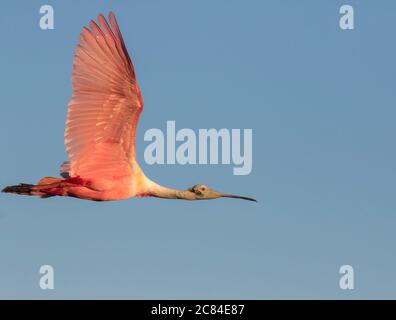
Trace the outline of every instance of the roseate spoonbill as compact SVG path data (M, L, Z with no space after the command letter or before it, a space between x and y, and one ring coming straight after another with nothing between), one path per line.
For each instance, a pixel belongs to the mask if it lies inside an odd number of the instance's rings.
M35 195L45 198L55 196L68 196L97 201L126 199L132 197L144 197L148 196L171 199L202 200L226 197L257 201L253 198L219 192L199 183L188 190L176 190L159 185L146 177L136 160L136 130L143 107L143 100L132 62L129 56L114 14L110 13L107 21L101 13L98 18L99 25L91 20L89 28L83 28L74 58L72 79L73 83L73 95L68 107L65 135L65 144L70 159L61 166L61 178L45 177L40 180L37 185L23 184L5 187L4 192L26 195Z

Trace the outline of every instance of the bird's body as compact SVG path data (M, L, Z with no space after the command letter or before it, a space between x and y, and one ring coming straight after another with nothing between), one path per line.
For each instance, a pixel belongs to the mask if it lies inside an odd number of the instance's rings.
M131 174L123 176L115 180L92 179L92 180L81 178L49 178L54 180L50 181L44 180L40 191L40 183L36 188L36 192L42 196L52 196L52 195L76 197L82 199L100 201L123 200L133 197L151 196L148 187L150 183L141 170L138 174Z
M142 94L138 85L135 71L124 42L114 14L110 12L108 23L102 14L98 16L99 25L91 20L89 29L84 27L78 44L73 63L73 95L68 107L65 135L65 144L70 160L64 163L61 168L62 178L44 177L37 185L23 184L6 187L3 192L40 196L44 198L54 196L67 196L96 201L123 200L133 197L144 197L151 196L172 199L201 200L223 197L236 197L248 200L255 200L250 198L225 194L216 191L200 184L186 190L176 190L161 186L146 177L136 160L136 129L144 104Z

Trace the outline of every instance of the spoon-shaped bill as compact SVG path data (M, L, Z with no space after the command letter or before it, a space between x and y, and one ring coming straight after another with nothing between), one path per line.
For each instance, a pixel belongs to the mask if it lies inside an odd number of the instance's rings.
M222 194L221 197L232 198L242 199L245 200L257 202L257 200L253 198L244 196L229 194Z

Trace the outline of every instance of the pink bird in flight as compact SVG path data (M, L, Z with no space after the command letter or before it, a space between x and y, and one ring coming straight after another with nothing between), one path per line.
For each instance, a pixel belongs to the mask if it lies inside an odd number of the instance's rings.
M73 83L73 95L68 107L65 135L65 145L70 159L61 166L61 178L49 177L42 178L37 185L23 184L5 187L2 191L24 195L35 195L44 198L55 196L66 196L89 200L100 201L120 200L135 197L156 197L170 199L201 200L226 197L257 201L253 198L219 192L199 183L188 190L177 190L159 185L145 176L136 159L136 130L143 107L143 97L137 82L134 68L121 34L115 15L110 13L107 21L102 14L98 16L99 25L91 20L89 28L83 28L74 58L72 79Z

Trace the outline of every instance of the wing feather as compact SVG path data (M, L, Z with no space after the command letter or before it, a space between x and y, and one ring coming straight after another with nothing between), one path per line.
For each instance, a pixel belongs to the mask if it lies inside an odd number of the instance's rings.
M136 79L135 71L124 42L114 14L110 12L108 23L103 15L99 15L98 19L99 25L93 21L89 22L90 28L84 27L80 37L80 42L77 46L73 64L73 95L68 107L65 135L65 145L71 161L68 165L69 175L104 181L113 180L133 173L133 167L136 163L136 129L143 106L143 100Z

